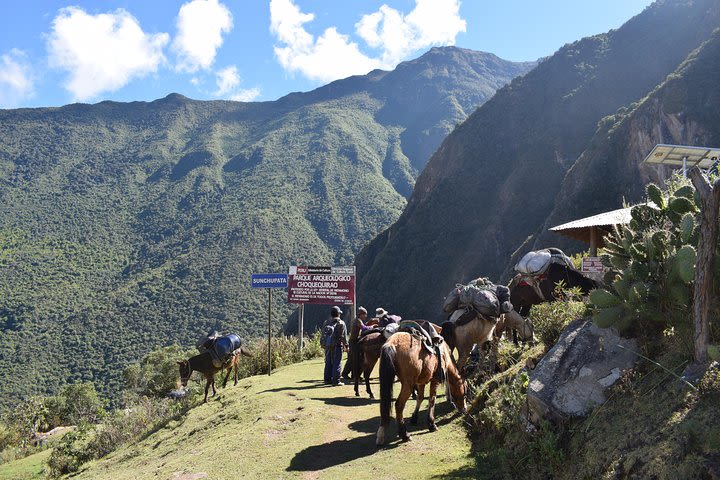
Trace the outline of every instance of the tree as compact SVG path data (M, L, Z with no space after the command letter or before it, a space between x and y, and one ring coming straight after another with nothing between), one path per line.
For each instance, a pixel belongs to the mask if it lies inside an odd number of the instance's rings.
M46 427L46 419L48 412L43 397L33 396L17 405L8 415L13 426L17 431L19 435L22 448L26 448L29 441L32 441L40 430Z
M708 360L709 328L710 309L715 302L716 294L713 289L713 280L718 234L718 211L720 207L720 178L711 183L702 173L699 168L695 167L689 171L689 177L692 181L700 198L701 205L700 220L700 234L697 250L698 254L693 299L694 351L695 362L699 364L705 364Z

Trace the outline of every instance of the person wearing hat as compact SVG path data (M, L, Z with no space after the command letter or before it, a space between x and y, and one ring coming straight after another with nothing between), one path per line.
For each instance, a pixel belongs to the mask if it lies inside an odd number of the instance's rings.
M367 311L364 307L360 306L356 317L351 325L349 339L349 349L347 359L341 375L343 378L348 379L352 369L352 360L361 332L362 332L370 328L365 325L367 317Z
M323 323L322 331L324 336L327 327L332 327L332 329L329 341L325 346L325 356L324 379L324 384L343 385L340 379L341 369L341 363L343 350L347 350L348 345L346 324L341 320L342 310L338 307L334 305L331 309L331 317Z
M378 319L378 327L385 327L391 323L398 323L403 319L396 315L390 315L386 310L379 306L376 310L376 316Z

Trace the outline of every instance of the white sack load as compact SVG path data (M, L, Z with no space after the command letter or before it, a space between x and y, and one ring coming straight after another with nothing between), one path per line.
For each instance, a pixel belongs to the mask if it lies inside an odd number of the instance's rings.
M545 272L550 265L551 255L548 250L543 250L539 251L533 251L526 253L516 265L515 270L520 273L531 275L539 275Z
M515 266L515 270L520 273L533 276L542 275L548 268L551 264L555 263L566 266L570 268L574 268L571 259L559 249L555 248L550 248L542 250L527 252Z

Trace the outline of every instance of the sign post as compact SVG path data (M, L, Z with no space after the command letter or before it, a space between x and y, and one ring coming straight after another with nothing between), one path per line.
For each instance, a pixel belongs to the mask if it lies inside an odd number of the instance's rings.
M260 274L252 274L252 288L264 288L268 289L268 364L268 375L270 375L272 370L271 342L272 336L271 318L272 318L271 308L272 298L272 288L287 288L288 284L288 277L286 274L276 273L264 273Z
M303 339L304 331L303 333L304 323L304 304L301 303L298 308L298 338L299 350L302 355L303 349Z
M355 266L325 267L291 266L289 270L288 287L288 302L299 304L342 305L355 305Z
M600 257L591 256L589 257L583 257L582 262L581 273L598 273L602 274L605 270Z

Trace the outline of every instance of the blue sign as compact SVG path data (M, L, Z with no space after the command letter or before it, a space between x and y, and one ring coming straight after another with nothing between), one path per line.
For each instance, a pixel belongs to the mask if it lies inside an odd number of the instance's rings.
M279 273L263 273L259 274L252 274L252 288L287 288L288 284L288 275Z

